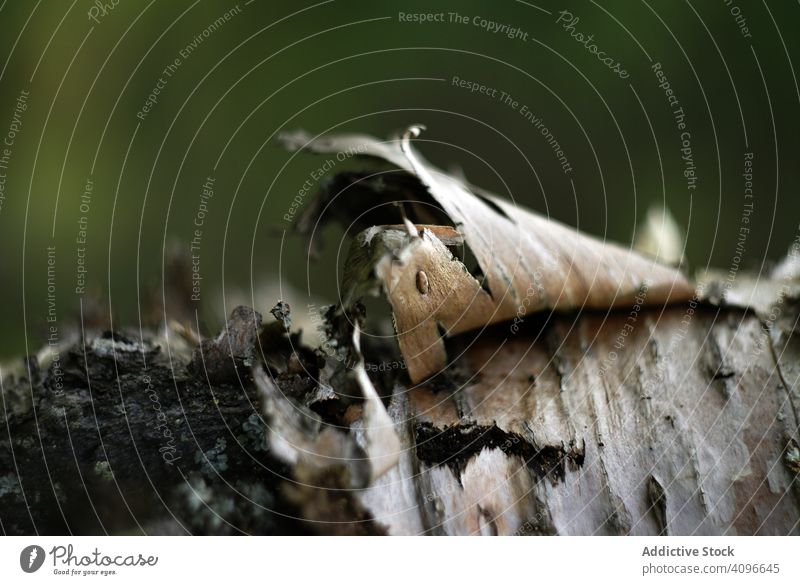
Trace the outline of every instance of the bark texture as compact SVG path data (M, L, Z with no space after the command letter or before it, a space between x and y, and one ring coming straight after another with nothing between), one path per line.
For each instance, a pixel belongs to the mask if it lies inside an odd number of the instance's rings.
M505 324L447 341L451 363L445 371L421 385L410 385L402 371L379 367L393 357L380 347L363 347L368 372L384 401L402 446L399 463L374 481L364 403L346 342L332 356L304 347L287 330L289 308L279 304L266 326L257 312L239 307L220 336L194 348L173 326L143 341L120 333L95 335L61 350L56 360L52 351L3 369L3 428L0 437L0 524L5 534L123 533L492 534L798 534L800 515L798 428L800 344L794 332L799 313L795 280L759 282L765 303L750 309L718 305L712 297L721 284L710 274L704 300L657 310L632 307L630 311L535 315L512 335ZM336 338L335 319L328 330Z
M359 153L388 161L405 170L376 179L366 172L343 172L323 182L321 196L309 204L298 227L316 225L316 219L339 220L363 235L345 267L345 305L326 310L322 348L304 347L286 302L277 302L267 319L251 308L237 307L220 335L200 341L183 322L191 322L185 292L163 294L177 305L157 332L83 332L74 340L1 368L3 428L0 432L0 528L5 534L125 533L166 534L800 534L800 418L800 339L795 333L800 311L800 240L770 277L731 272L702 274L694 299L684 274L566 231L535 215L519 212L453 179L436 177L409 149L357 136L324 141L293 137L293 147ZM378 291L391 301L399 341L360 334L367 315L362 299ZM493 228L498 240L521 233L528 247L501 247L511 258L499 258L480 237ZM402 340L420 321L427 323L423 356ZM537 292L538 267L547 281L526 312L527 287ZM438 246L439 255L421 257L425 242ZM525 271L510 270L522 249ZM483 306L467 303L473 292L486 297ZM604 280L595 288L590 277L598 266ZM428 258L432 265L423 272L415 262ZM576 253L558 252L571 240ZM668 292L678 279L680 296ZM463 312L470 325L456 325ZM623 271L629 259L637 273ZM425 298L410 310L415 294ZM502 320L492 312L503 304Z
M403 432L408 451L400 465L363 497L372 511L396 533L485 534L797 534L800 515L798 483L796 366L792 375L787 364L797 364L797 341L775 348L755 314L699 307L680 338L685 312L676 307L661 313L642 311L623 348L616 347L618 335L628 322L626 315L585 315L578 319L551 319L534 333L510 338L491 331L466 349L461 365L468 382L448 389L417 388L395 398L392 410L396 419L408 421ZM393 517L398 501L408 503L407 513Z

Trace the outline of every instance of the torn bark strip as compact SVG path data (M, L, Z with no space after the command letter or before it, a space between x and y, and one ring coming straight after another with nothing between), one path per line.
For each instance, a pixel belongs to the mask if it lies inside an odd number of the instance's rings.
M546 310L606 309L684 301L693 298L695 288L683 273L619 245L597 239L474 187L429 165L411 146L411 139L418 136L421 126L411 126L402 136L385 141L362 135L311 137L301 132L281 136L286 148L321 153L346 152L356 156L376 158L397 167L400 171L378 174L344 172L332 177L301 218L298 227L302 230L333 217L362 228L350 249L343 280L344 310L368 294L384 294L391 304L398 341L412 382L419 382L444 369L448 360L442 338L510 320L514 328L529 313Z

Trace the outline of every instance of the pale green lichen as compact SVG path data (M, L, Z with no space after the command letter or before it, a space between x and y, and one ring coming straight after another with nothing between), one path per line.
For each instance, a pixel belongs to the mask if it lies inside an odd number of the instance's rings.
M214 447L202 453L198 452L195 456L196 463L200 464L204 473L210 476L226 471L228 466L228 457L226 453L227 444L224 438L218 438Z
M17 479L14 475L10 473L0 477L0 498L19 493L20 489Z
M267 452L269 449L267 438L266 426L261 418L257 413L252 413L242 425L242 428L249 443L255 451ZM240 442L245 443L242 439Z
M99 477L105 481L111 481L115 478L112 470L108 461L96 461L94 468L94 473Z

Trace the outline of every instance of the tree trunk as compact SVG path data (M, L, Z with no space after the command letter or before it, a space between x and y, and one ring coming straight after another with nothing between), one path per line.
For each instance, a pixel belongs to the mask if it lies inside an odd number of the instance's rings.
M393 533L488 534L797 534L800 515L798 484L797 409L796 379L800 346L795 338L776 348L754 313L698 307L691 315L678 307L662 312L641 311L629 336L621 337L629 315L585 315L579 318L551 318L534 332L503 341L506 336L486 335L466 351L464 376L481 373L462 387L438 392L422 387L394 399L395 419L410 421L401 427L408 450L401 464L362 498Z
M535 315L513 335L504 324L448 341L448 355L456 358L440 376L412 387L403 373L366 347L367 370L382 395L403 448L399 463L374 481L370 476L365 407L353 386L352 365L300 346L298 336L288 334L287 306L276 306L277 321L262 327L259 313L237 308L223 333L194 349L174 326L144 340L107 333L28 360L15 372L3 368L3 431L0 440L0 524L5 534L121 533L522 534L798 534L800 521L798 426L800 343L794 333L798 312L796 284L762 280L758 289L769 301L749 310L713 301L722 281L709 277L703 300L656 311L635 306L629 311ZM753 290L738 284L726 297Z

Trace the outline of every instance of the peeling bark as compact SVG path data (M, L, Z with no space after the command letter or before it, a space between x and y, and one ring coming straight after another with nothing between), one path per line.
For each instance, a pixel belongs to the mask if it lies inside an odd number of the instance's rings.
M435 533L481 533L488 517L499 533L619 534L797 534L800 511L796 461L797 419L793 409L798 383L787 389L769 351L760 351L767 339L757 318L751 314L707 308L698 309L685 335L676 338L685 310L679 306L660 313L644 312L641 325L617 354L617 366L597 375L626 316L587 315L571 320L554 317L503 343L494 333L476 339L464 357L476 376L455 393L444 394L423 386L408 391L406 413L414 420L413 433L419 477L396 472L391 489L423 491L418 497L422 530ZM391 507L375 511L378 518L387 517L392 533ZM723 362L730 371L720 378ZM725 340L721 362L719 339ZM383 496L384 503L400 499Z
M781 314L766 327L756 311L701 303L642 311L622 348L615 346L629 315L619 312L533 315L514 336L502 325L452 340L455 362L447 371L419 386L370 371L374 388L389 386L382 399L399 443L399 462L381 475L373 474L368 433L379 426L367 421L352 361L322 355L297 345L280 321L260 326L252 348L253 374L238 376L242 348L221 358L232 363L225 380L214 382L193 373L192 348L162 336L143 342L118 334L87 339L62 355L64 395L53 393L54 366L30 359L30 378L3 372L4 431L0 440L0 521L6 534L123 533L514 534L798 534L800 506L797 404L800 349L794 330L799 314L795 297L784 297ZM255 314L237 308L226 334L246 339ZM338 380L323 401L339 404L318 409L323 381ZM153 408L156 395L166 424Z
M386 220L382 210L364 218L348 269L349 301L326 312L326 347L303 347L286 302L273 306L269 323L253 308L237 307L218 336L198 342L188 329L171 320L159 332L90 332L60 349L57 360L51 348L1 368L3 428L0 432L0 528L5 534L128 533L163 534L796 534L800 533L800 384L800 342L795 332L800 311L796 250L769 276L700 274L695 298L651 308L634 297L581 311L527 312L520 319L435 332L447 367L422 368L426 375L365 367L388 359L408 367L395 344L359 338L366 310L358 300L377 284L360 270L365 266L389 283L398 253L417 252L428 243L438 256L424 279L414 272L407 284L433 298L448 268L462 267L446 255L469 239L440 211L413 200L420 207L398 224ZM358 186L391 202L403 193L419 195L419 182L406 172L380 186ZM409 164L396 150L374 143L375 154L400 165ZM462 280L475 295L488 295L473 270ZM363 175L349 173L332 180L348 182Z
M333 180L337 190L325 189L304 214L300 228L336 219L350 230L353 217L364 230L354 238L343 283L345 309L366 294L384 294L391 304L398 341L411 381L419 383L449 365L443 338L512 319L516 328L525 315L543 310L561 310L624 308L635 302L653 306L690 299L695 289L687 277L681 272L627 248L588 235L474 187L429 165L412 147L410 139L419 135L421 127L413 125L399 138L382 141L367 136L351 135L312 138L300 133L282 136L286 147L319 153L354 152L398 167L372 176L346 174ZM402 227L371 222L393 217L392 225L402 220ZM422 225L438 216L436 225Z

